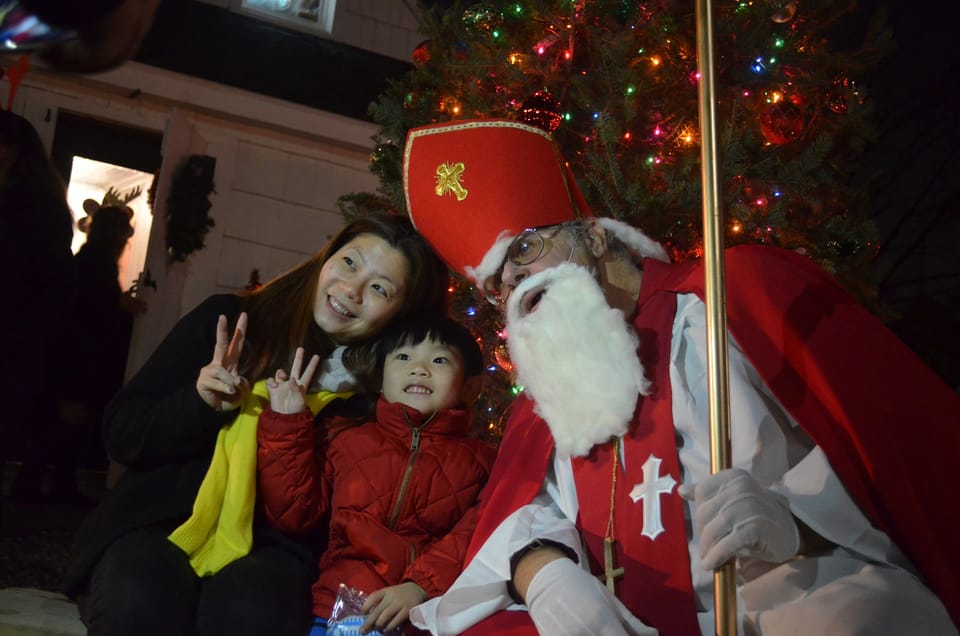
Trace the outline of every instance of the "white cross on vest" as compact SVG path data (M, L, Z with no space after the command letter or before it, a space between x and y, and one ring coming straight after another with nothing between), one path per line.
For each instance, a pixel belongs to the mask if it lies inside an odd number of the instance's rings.
M651 454L642 466L643 482L634 486L629 495L634 503L644 498L643 527L641 534L648 537L652 540L664 531L661 519L660 494L670 494L677 483L670 474L659 476L661 459Z

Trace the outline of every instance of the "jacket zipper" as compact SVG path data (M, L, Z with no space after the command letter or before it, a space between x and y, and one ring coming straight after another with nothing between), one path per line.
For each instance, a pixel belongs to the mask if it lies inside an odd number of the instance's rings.
M389 528L393 529L398 520L399 515L403 504L409 484L414 464L419 451L421 430L426 423L418 427L412 428L412 437L410 447L410 454L407 466L397 498L390 516Z

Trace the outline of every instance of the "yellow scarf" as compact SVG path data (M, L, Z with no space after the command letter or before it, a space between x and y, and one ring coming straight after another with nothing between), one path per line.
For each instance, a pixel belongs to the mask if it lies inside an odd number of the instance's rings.
M256 383L244 401L235 420L219 430L211 463L198 492L191 517L169 535L169 539L186 553L195 572L201 577L214 574L231 562L249 553L252 546L252 527L256 490L257 426L259 415L270 404L265 379ZM330 402L339 397L349 397L353 392L334 392L321 390L306 396L307 405L313 413L318 413Z

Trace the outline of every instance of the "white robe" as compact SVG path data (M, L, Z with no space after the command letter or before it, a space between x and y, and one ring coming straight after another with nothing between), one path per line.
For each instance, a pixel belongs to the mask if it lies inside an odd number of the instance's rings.
M764 485L786 497L793 515L822 537L839 546L828 553L794 559L781 565L746 559L738 559L737 605L741 634L832 634L851 633L951 635L958 634L941 602L919 581L911 564L885 534L873 527L849 496L823 454L777 402L732 338L729 353L730 413L733 467L745 469ZM411 610L411 623L438 636L455 635L500 609L526 609L511 600L504 584L510 577L510 556L536 538L547 538L567 545L579 553L581 565L587 563L576 526L578 503L570 460L555 457L540 493L532 503L515 511L498 526L447 592ZM672 408L683 484L695 483L710 474L709 461L705 307L695 295L679 295L671 343L670 375L672 387ZM689 544L692 577L702 634L713 634L713 573L700 567L698 534L692 523ZM693 504L685 503L686 519L694 518ZM846 630L853 623L868 625L858 631Z

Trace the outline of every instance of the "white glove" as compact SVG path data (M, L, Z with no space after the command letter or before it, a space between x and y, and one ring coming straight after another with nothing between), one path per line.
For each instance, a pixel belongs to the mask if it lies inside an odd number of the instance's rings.
M552 636L657 636L658 631L645 625L633 616L621 602L596 578L568 558L561 558L550 562L538 571L527 588L526 599L529 613L539 633Z
M714 474L692 486L683 486L678 490L682 497L695 502L697 527L700 533L700 554L704 569L716 569L735 556L753 557L767 562L781 563L795 556L800 548L800 537L797 525L783 497L762 486L748 473L741 469L728 469Z

